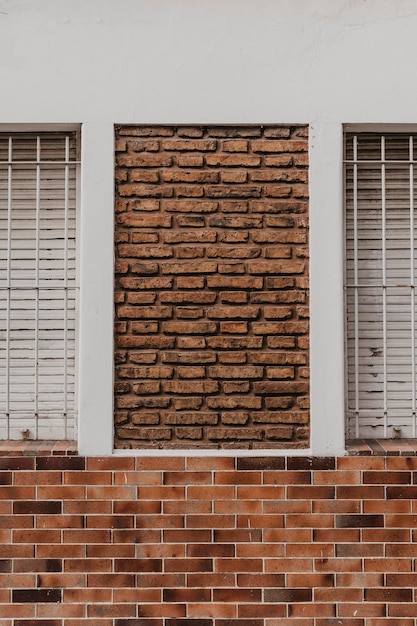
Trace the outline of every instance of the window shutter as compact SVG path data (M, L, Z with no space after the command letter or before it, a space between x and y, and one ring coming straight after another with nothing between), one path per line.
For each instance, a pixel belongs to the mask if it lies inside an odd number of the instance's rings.
M76 179L76 134L20 134L0 135L0 438L21 439L73 439L76 434L75 370L76 364Z
M347 135L345 175L346 179L346 286L347 410L349 438L362 437L416 437L416 309L415 296L416 252L415 213L417 185L413 153L417 147L416 137L400 134L382 136L364 133Z

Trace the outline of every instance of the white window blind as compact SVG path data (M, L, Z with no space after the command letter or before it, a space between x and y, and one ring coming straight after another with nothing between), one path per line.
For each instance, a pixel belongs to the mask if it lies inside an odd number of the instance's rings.
M415 283L417 272L417 217L415 213L417 205L417 135L394 134L348 133L345 142L346 283L345 288L346 307L347 391L347 438L373 438L416 437L416 310Z
M0 439L74 439L76 435L76 388L75 384L76 352L76 191L77 145L75 133L49 133L35 134L17 133L12 135L0 134Z

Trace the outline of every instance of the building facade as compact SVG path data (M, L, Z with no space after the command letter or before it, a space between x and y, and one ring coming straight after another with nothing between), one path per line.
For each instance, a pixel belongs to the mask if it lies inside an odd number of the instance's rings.
M417 14L413 0L237 2L68 2L0 1L1 82L4 95L0 103L0 499L0 626L138 626L333 626L416 626L415 546L417 446L415 281L417 252L415 231L417 123L413 66Z

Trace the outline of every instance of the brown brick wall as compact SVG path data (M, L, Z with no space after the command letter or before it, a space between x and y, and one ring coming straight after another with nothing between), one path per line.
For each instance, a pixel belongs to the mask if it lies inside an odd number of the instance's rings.
M12 456L0 456L0 626L415 626L417 615L417 530L417 457L273 458L132 458L86 458L75 456Z
M219 447L270 448L308 446L309 427L308 280L308 130L306 126L204 127L129 126L116 129L116 148L115 413L116 447Z

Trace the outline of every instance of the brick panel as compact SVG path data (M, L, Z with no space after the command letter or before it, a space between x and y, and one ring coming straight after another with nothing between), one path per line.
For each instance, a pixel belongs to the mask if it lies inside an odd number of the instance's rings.
M300 448L309 446L309 396L308 201L308 129L304 126L208 127L124 126L116 129L115 302L115 447L170 448Z
M0 450L2 469L10 475L10 483L0 487L0 626L117 626L311 626L415 626L417 577L416 568L416 500L389 498L390 485L412 488L416 481L417 457L255 458L210 457L82 458L71 453L47 457L10 456ZM67 485L83 486L81 491L68 492ZM29 460L37 470L28 471ZM49 488L54 497L45 497Z

